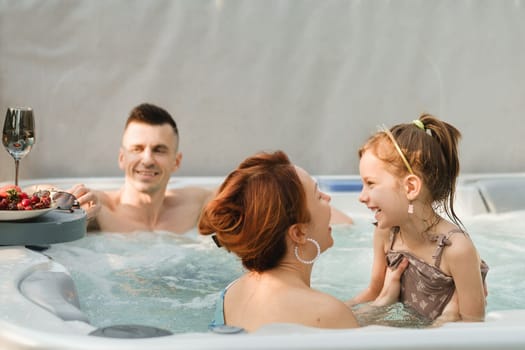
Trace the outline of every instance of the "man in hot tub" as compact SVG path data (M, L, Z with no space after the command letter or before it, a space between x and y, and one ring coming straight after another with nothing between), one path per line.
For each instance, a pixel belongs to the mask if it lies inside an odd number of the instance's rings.
M166 189L171 176L180 167L182 156L178 149L179 135L176 123L167 111L155 105L145 103L136 107L131 111L126 123L119 153L119 165L125 174L125 182L120 190L104 192L88 188L81 184L77 185L68 191L76 196L80 205L87 211L88 231L121 232L144 231L168 231L176 233L185 233L195 227L203 207L213 196L215 190L198 187L187 187L172 189ZM332 209L332 223L352 223L351 218L338 210Z
M120 232L143 231L168 231L178 233L184 233L195 227L203 206L213 194L212 190L199 187L188 187L173 189L167 189L170 177L180 166L183 154L178 151L179 135L176 123L167 111L155 105L145 103L136 107L131 111L126 123L118 159L119 167L125 172L125 182L120 190L104 192L88 188L81 184L74 187L68 191L77 197L81 206L86 210L88 219L88 230L93 231Z

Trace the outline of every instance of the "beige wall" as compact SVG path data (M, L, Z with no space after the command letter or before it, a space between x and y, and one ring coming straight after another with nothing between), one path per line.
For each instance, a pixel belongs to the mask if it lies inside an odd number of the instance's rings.
M270 0L162 1L0 0L0 111L3 115L9 105L28 105L34 108L37 126L37 144L21 164L21 178L111 176L120 174L116 161L122 127L130 108L144 101L160 104L171 112L180 126L184 160L179 175L224 175L244 157L260 150L285 149L295 162L315 174L357 174L356 149L378 125L410 121L423 112L430 112L456 125L464 134L461 151L463 172L525 172L523 109L525 102L525 1L434 1L372 0L364 1ZM0 151L0 181L7 181L14 176L14 164L7 152Z

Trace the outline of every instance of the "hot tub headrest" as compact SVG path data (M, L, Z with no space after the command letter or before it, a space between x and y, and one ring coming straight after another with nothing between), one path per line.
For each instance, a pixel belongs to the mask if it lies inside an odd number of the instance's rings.
M87 316L80 310L80 306L76 289L73 281L67 273L59 271L53 271L37 270L21 281L19 288L21 293L27 298L36 304L53 313L62 319L68 321L78 320L89 323Z
M476 182L478 188L481 196L490 213L502 213L512 211L525 210L525 177L513 177L511 178L481 179Z

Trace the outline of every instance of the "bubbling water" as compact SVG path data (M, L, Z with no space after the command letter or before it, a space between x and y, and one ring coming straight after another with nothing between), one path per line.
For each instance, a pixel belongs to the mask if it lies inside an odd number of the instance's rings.
M101 327L118 324L139 324L167 329L175 333L205 331L212 318L215 304L221 290L234 278L241 275L242 271L240 264L234 256L218 248L209 241L209 237L198 237L195 231L184 235L165 233L140 232L121 234L90 234L81 240L52 246L46 253L69 270L75 282L79 296L81 308L94 326Z
M70 271L77 287L82 308L94 326L101 327L118 324L139 324L167 329L175 333L205 332L213 316L216 301L223 287L243 273L242 265L236 256L216 247L210 237L198 235L195 230L183 235L160 232L145 232L121 234L110 233L90 234L84 238L73 242L53 245L46 253ZM487 279L489 291L487 310L524 309L525 291L525 282L518 277L525 268L525 228L524 211L501 215L482 215L463 220L482 257L491 266ZM356 224L333 226L334 246L322 255L314 266L312 277L312 287L345 300L357 294L368 285L372 261L372 219L368 216L353 215ZM427 327L427 322L397 303L388 307L363 312L357 311L358 320L362 325L375 324L403 327Z

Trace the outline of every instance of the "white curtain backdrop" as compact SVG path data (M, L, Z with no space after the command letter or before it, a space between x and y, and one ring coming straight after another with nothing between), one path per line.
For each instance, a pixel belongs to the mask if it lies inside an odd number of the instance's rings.
M464 133L460 148L463 172L525 172L523 111L525 106L525 2L505 0L395 0L147 0L0 0L0 120L9 106L24 105L34 108L37 128L36 146L21 163L20 178L112 176L121 174L116 161L122 130L129 111L142 102L156 103L171 112L180 127L183 162L179 175L196 176L224 175L247 156L261 150L284 149L295 162L314 174L358 174L357 149L379 124L391 125L416 119L421 112L429 112L457 126ZM14 179L14 162L7 152L0 150L0 182Z

